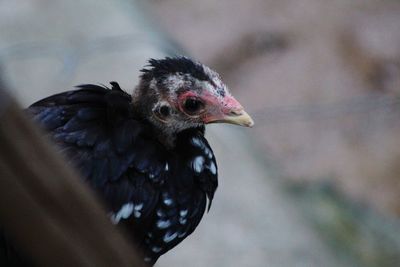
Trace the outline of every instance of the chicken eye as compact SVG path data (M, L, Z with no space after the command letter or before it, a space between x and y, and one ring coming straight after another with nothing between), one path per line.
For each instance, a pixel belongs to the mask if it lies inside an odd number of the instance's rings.
M164 104L158 104L153 110L154 115L161 121L162 121L166 122L164 121L168 120L171 115L171 109L168 105Z
M184 103L184 107L185 111L189 114L194 114L203 109L204 107L204 103L201 101L195 98L187 98Z

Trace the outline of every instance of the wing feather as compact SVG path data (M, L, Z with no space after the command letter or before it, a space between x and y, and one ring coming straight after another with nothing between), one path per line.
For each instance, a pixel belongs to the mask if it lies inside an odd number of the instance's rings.
M112 212L117 212L125 203L145 203L140 212L141 216L136 220L143 220L152 213L158 198L158 193L154 183L159 182L164 178L162 172L166 162L162 146L152 139L146 123L135 118L131 102L131 96L121 90L117 84L113 84L113 89L95 85L80 85L78 90L65 92L48 97L33 104L27 109L33 116L50 134L70 161L80 171L82 175L102 196Z

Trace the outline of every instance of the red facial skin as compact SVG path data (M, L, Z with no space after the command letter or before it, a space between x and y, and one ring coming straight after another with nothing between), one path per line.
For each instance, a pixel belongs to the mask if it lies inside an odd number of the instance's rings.
M213 94L207 91L200 95L199 95L192 91L188 91L179 95L178 100L178 108L184 113L183 104L187 98L196 98L202 100L205 105L205 109L196 116L200 116L204 123L208 123L215 122L221 120L226 116L234 112L237 112L243 110L243 108L239 102L235 98L228 94L224 97L220 97Z

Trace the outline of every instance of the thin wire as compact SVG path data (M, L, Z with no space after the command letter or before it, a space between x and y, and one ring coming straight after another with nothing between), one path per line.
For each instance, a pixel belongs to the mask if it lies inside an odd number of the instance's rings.
M362 115L367 116L384 114L385 115L400 115L400 98L386 95L368 94L370 95L359 96L346 99L339 102L327 103L317 103L301 105L283 106L268 107L251 112L257 124L262 125L274 123L286 123L303 121L318 121L342 118L351 115Z
M384 114L385 118L393 116L399 117L400 113L400 98L386 95L370 94L354 97L331 103L316 103L299 105L283 106L275 106L267 107L250 112L259 126L267 125L277 123L310 122L335 119L350 115L376 116ZM79 64L93 54L125 50L132 49L132 44L140 42L156 46L162 46L168 50L168 42L159 43L155 40L149 39L137 34L135 35L124 35L100 38L88 41L85 45L77 47L71 47L54 43L20 43L0 50L0 62L4 63L11 58L17 59L30 58L40 56L50 56L58 59L62 66L57 80L68 80L72 78Z

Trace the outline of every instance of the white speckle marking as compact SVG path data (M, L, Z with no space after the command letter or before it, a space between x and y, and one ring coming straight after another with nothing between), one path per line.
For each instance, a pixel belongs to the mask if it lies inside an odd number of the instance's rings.
M121 219L127 219L132 213L134 209L134 206L132 202L130 202L128 203L123 205L119 211L111 216L111 221L112 219L113 224L117 224Z
M135 205L134 209L137 211L139 211L143 208L144 204L142 203Z
M204 143L197 137L193 137L191 141L193 145L198 146L196 147L202 148L204 147Z
M164 217L166 214L162 211L164 210L158 209L157 212L157 216L160 217Z
M163 203L167 206L169 206L173 204L173 202L172 198L170 198L167 192L164 192L163 195Z
M177 236L178 235L177 232L171 233L172 232L168 232L164 235L163 240L166 243L168 243L175 239Z
M217 171L215 163L211 161L209 168L210 172L214 175L218 174L217 173Z
M213 154L209 148L208 147L204 147L204 151L208 158L211 159L213 158Z
M169 168L168 161L165 165L165 171L169 171Z
M186 218L182 217L179 218L179 223L183 225L186 224L187 220Z
M136 218L140 218L141 216L141 211L144 205L145 204L141 203L134 206L134 217Z
M178 237L181 238L185 236L186 236L187 233L185 232L183 232L179 234Z
M158 221L157 222L157 226L159 229L163 229L167 228L171 225L171 221L169 220L160 220Z
M181 87L185 84L184 75L176 73L177 74L172 74L168 76L167 77L164 82L166 84L171 88L177 88Z
M201 173L204 167L203 165L205 160L203 156L198 156L193 159L192 166L195 172L200 173Z
M161 247L154 246L153 248L152 246L152 251L155 253L157 253L161 251Z
M149 257L145 257L144 260L146 262L150 262L152 259Z
M165 205L169 206L173 204L173 200L170 198L165 198L163 201Z
M188 210L186 208L185 210L181 210L180 212L180 216L183 217L184 217L188 214Z

